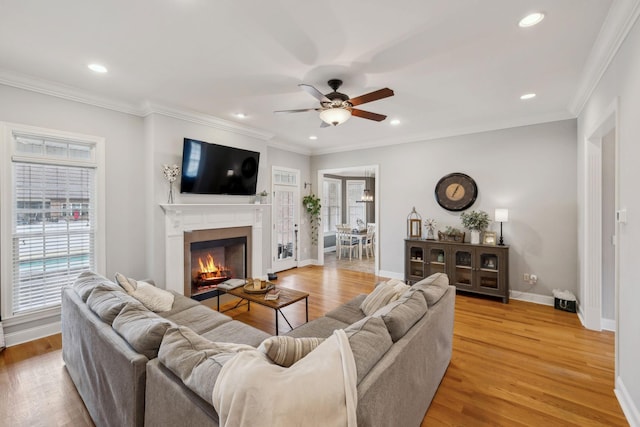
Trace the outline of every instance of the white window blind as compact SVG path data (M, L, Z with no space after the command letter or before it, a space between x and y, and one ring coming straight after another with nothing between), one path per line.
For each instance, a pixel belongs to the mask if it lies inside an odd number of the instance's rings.
M322 220L324 234L330 234L335 233L337 225L341 223L341 216L342 212L341 203L341 181L339 180L326 178L323 182Z
M366 215L364 203L357 203L357 201L361 200L365 187L365 180L349 180L346 182L347 200L347 216L350 225L354 227L357 225L357 221L360 220L366 223Z
M72 283L80 272L96 268L96 172L92 145L15 135L15 148L12 163L13 202L12 207L12 313L17 314L59 305L62 287Z

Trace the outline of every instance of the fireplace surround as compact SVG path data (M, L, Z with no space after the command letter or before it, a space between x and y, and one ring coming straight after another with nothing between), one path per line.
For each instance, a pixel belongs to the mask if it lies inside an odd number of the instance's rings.
M191 273L191 261L185 262L185 245L193 243L190 239L196 235L196 241L202 241L242 237L246 237L246 277L261 276L265 274L262 263L263 215L266 205L242 204L160 204L165 214L165 288L190 297L192 284Z

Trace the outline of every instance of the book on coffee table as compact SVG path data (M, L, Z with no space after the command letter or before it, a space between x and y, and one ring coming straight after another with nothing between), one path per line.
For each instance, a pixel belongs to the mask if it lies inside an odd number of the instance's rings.
M279 297L280 292L279 290L274 288L274 289L269 290L265 295L264 299L267 300L277 300Z

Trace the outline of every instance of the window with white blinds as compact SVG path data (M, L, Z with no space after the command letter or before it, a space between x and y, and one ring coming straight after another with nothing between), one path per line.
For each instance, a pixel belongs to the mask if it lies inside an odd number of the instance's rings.
M364 203L357 203L361 200L365 187L365 180L346 180L347 202L347 217L350 225L355 227L359 219L366 224L366 213Z
M341 224L342 207L341 198L341 180L328 178L325 178L323 182L322 216L323 230L325 234L331 234L335 233L337 224Z
M96 270L96 180L95 144L83 143L29 135L13 134L12 183L11 221L12 225L12 265L11 310L14 315L59 305L61 300L61 288L72 283L81 271Z

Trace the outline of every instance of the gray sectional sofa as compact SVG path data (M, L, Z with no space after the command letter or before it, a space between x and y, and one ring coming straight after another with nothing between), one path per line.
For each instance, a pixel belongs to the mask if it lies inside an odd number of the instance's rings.
M211 355L206 343L238 343L256 347L270 335L176 294L171 310L159 313L150 312L111 281L94 273L83 273L73 286L63 290L62 315L63 359L70 375L97 426L218 426L218 416L212 404L211 392L220 361ZM412 286L411 291L398 300L387 305L371 316L365 316L359 306L367 295L361 295L340 307L289 332L292 337L328 337L336 329L345 329L355 358L357 374L357 418L359 426L419 426L451 359L455 294L455 287L448 285L447 275L434 275ZM185 330L195 338L181 343ZM203 361L209 363L207 370L195 371ZM265 394L270 386L265 383Z

